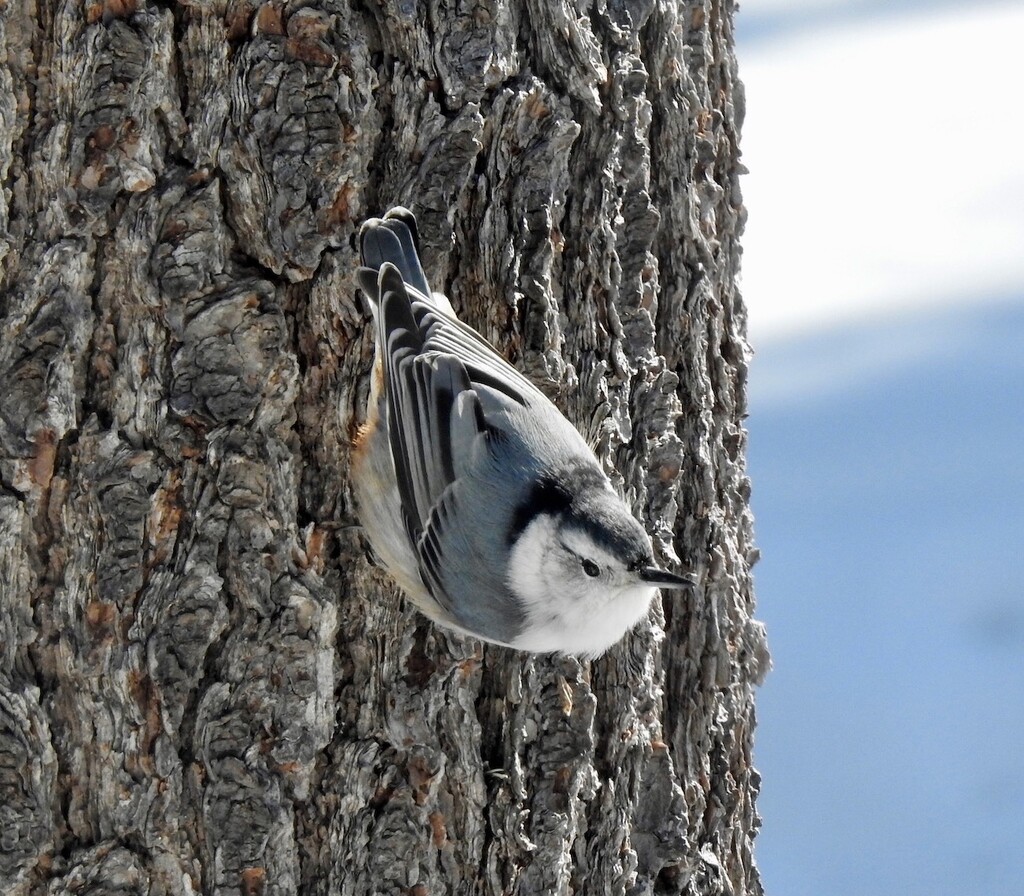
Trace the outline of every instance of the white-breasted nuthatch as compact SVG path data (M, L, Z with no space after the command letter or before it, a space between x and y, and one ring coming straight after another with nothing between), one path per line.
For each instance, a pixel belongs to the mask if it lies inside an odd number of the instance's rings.
M354 447L352 472L360 520L375 551L395 580L426 616L450 629L521 650L597 656L610 647L644 615L658 587L688 587L692 581L653 566L651 539L621 501L585 440L548 399L471 328L457 319L447 298L431 291L419 260L416 221L411 212L399 207L361 226L359 283L370 299L377 328L376 354L367 418Z

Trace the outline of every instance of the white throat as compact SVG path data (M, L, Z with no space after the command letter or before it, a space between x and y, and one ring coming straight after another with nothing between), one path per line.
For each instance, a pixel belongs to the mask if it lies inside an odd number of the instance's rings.
M598 656L614 644L646 614L656 589L640 582L615 583L605 579L588 579L578 574L567 576L557 544L557 524L550 516L540 514L526 527L510 552L507 580L510 588L522 604L526 616L524 630L510 646L534 652L558 652L590 657Z

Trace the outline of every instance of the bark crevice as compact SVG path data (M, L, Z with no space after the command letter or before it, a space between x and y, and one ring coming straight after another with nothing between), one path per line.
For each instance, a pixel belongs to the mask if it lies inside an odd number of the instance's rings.
M746 315L736 285L744 216L738 183L743 96L732 51L733 4L631 0L455 4L433 1L176 4L67 2L2 6L0 14L0 286L0 794L0 888L4 893L307 894L760 893L752 851L759 779L752 765L753 689L769 667L763 629L753 616L753 539L745 461ZM444 633L416 615L366 558L347 474L352 441L364 417L374 333L354 288L358 223L398 202L416 210L428 275L466 319L545 391L584 432L652 537L659 560L695 571L694 593L654 602L648 620L599 661L527 656Z

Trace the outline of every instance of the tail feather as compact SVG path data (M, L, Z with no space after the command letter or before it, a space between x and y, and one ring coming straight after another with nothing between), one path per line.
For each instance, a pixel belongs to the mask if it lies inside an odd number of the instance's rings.
M405 208L397 207L390 210L383 218L372 218L366 221L360 230L360 248L363 267L358 272L359 285L375 302L379 301L378 276L383 264L391 264L396 267L407 285L428 297L432 294L418 255L418 233L414 216Z

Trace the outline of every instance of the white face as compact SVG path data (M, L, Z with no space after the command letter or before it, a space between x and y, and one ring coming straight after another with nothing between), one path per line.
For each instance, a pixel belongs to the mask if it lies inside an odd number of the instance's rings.
M625 568L622 562L598 546L584 532L559 530L555 521L549 516L539 515L526 528L514 546L510 557L508 585L524 604L527 614L526 628L511 646L535 652L553 651L591 657L601 654L615 643L645 615L656 590Z

